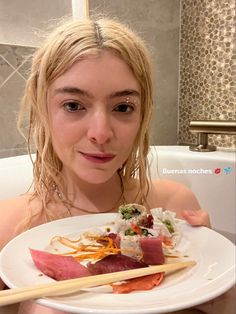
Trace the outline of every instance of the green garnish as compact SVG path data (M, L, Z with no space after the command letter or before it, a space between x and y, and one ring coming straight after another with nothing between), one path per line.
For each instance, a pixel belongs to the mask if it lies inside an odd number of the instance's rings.
M138 234L133 230L130 228L126 230L125 233L126 236L133 236Z
M163 222L167 228L170 233L174 233L175 231L173 226L170 220L167 219L163 221Z
M146 229L142 228L142 234L145 236L153 235Z
M125 232L125 235L128 236L140 235L140 233L135 232L132 228L128 228ZM142 235L146 236L146 237L150 235L152 236L152 235L147 229L143 228L141 228Z
M132 206L128 205L121 205L119 208L119 212L120 212L122 216L122 220L123 219L127 220L133 218L135 216L139 216L141 213L138 209Z

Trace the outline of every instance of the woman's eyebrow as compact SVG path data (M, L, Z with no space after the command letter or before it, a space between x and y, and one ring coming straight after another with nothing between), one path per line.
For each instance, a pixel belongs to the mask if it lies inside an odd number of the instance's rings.
M63 86L65 87L56 88L54 91L54 95L59 94L70 94L86 96L92 98L94 97L93 94L88 91L80 89L80 88L72 86ZM113 92L109 95L109 98L113 98L125 96L133 96L140 97L140 92L134 89L123 89L125 90L120 90Z
M59 94L63 94L67 93L76 95L81 95L89 97L92 97L92 95L88 92L77 87L69 86L64 86L66 87L56 88L54 91L54 95Z
M130 89L127 89L123 90L117 91L113 93L111 93L110 98L120 97L125 96L133 96L140 97L140 92L136 91L138 90Z

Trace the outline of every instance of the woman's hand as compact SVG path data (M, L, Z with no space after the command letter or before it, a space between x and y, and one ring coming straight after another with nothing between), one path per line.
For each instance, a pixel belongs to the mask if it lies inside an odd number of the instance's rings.
M210 218L208 213L204 210L202 209L198 209L200 210L183 210L181 213L182 217L190 224L193 226L204 226L210 228L211 228Z

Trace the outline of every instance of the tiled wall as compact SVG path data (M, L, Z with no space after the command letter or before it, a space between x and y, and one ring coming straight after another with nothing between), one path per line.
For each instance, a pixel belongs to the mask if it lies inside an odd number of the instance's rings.
M0 157L5 157L19 155L26 152L26 146L24 140L17 130L16 125L16 119L20 101L23 91L30 63L30 57L35 49L30 47L24 47L0 44Z
M236 7L235 0L226 0L222 1L216 0L181 0L181 31L180 54L180 79L179 102L179 127L178 140L179 144L196 142L196 135L189 132L188 124L192 120L236 120ZM209 143L219 147L230 148L236 148L236 137L233 135L210 135Z
M27 74L30 64L30 57L35 49L31 47L36 47L39 43L44 32L47 27L53 20L65 15L70 15L72 10L71 0L55 0L51 1L45 0L12 0L8 1L4 0L0 0L0 158L22 154L26 152L26 146L23 138L16 129L16 117L23 91Z
M175 144L177 140L177 125L178 79L179 23L179 14L180 4L179 0L149 0L143 1L129 0L106 0L102 1L98 0L90 0L89 2L91 13L105 13L112 17L116 17L135 28L145 38L153 53L156 77L155 90L155 100L156 110L153 123L153 138L152 143L165 144ZM25 146L23 138L19 135L16 129L16 116L25 81L26 73L25 68L28 68L28 55L32 53L33 48L7 45L0 44L0 157L18 155L25 152Z
M72 9L71 4L72 0L32 0L0 0L0 43L24 46L37 46L41 35L44 30L47 29L48 21L52 21L64 15L71 14ZM77 3L80 3L84 0L76 0Z
M178 136L178 144L192 143L196 142L196 135L192 135L188 129L189 121L195 119L236 119L235 88L236 75L235 32L235 0L226 0L222 1L216 0L137 0L89 0L90 13L104 13L112 17L116 17L135 28L146 41L151 50L154 61L155 87L155 109L153 123L153 136L152 143L159 145L176 145ZM26 152L24 140L19 134L16 128L16 116L18 109L29 67L30 56L35 48L12 45L8 45L0 43L0 157L18 155ZM235 148L235 136L218 136L210 136L210 143L222 147ZM179 70L179 45L180 35L180 66ZM179 116L179 130L177 135L178 114ZM180 76L179 95L178 94L178 81ZM181 30L180 27L180 7L181 9ZM178 108L178 96L179 98L179 111Z

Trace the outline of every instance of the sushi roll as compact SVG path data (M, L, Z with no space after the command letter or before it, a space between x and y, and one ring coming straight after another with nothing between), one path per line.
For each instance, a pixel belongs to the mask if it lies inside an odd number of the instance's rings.
M121 235L120 233L120 246L121 252L122 254L133 258L139 261L142 259L143 255L142 250L140 246L140 236L138 235L126 235L122 233Z
M181 235L178 226L178 220L176 219L176 215L174 212L161 208L155 208L151 209L151 214L153 218L153 228L161 235L167 238L171 239L171 245L169 245L173 248L178 244L181 238Z
M143 226L146 224L147 220L147 211L145 207L141 205L137 204L124 204L126 205L121 205L118 209L118 213L115 222L115 226L118 233L120 232L124 232L128 229L134 224L139 226Z
M152 265L159 264L163 264L165 259L162 247L162 239L158 236L154 236L151 234L138 234L130 235L120 234L120 244L121 254L128 256L138 261L144 262L144 263Z

